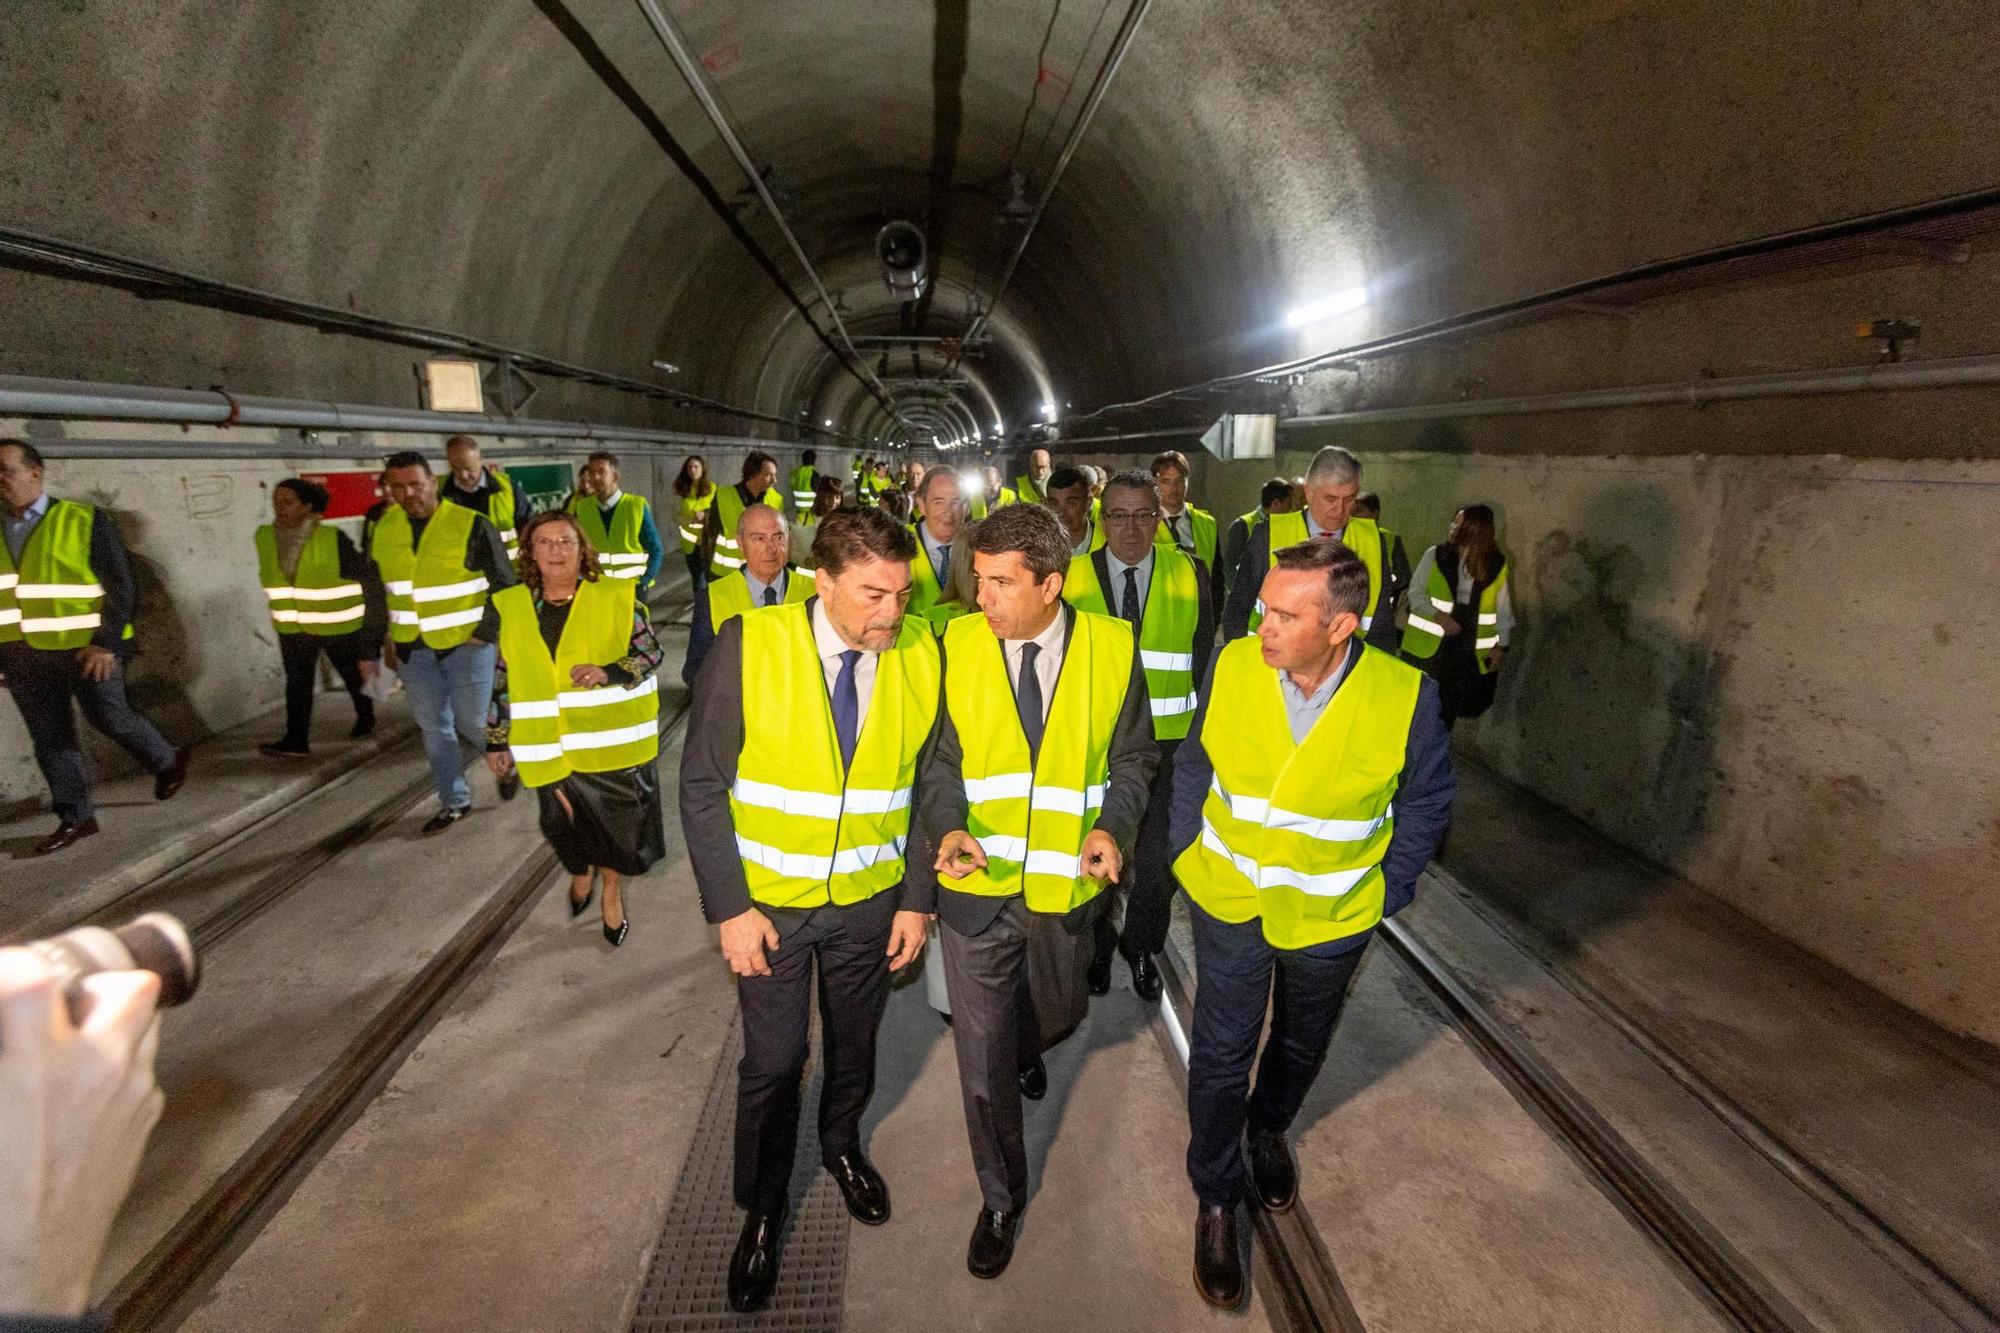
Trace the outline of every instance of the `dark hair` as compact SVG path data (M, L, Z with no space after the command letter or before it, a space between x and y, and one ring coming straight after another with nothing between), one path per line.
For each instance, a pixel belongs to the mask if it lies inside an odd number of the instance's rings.
M1132 468L1113 474L1104 484L1101 497L1108 503L1108 496L1113 488L1125 488L1143 492L1153 504L1158 505L1158 490L1152 473Z
M839 477L826 474L817 474L814 484L815 497L811 509L814 518L823 517L842 506L844 495L844 483Z
M612 452L599 450L591 453L586 457L586 465L595 462L602 462L607 464L615 470L621 470L620 459Z
M1357 495L1354 506L1357 512L1364 509L1371 511L1372 516L1379 518L1381 510L1381 503L1379 494L1368 490Z
M1368 568L1350 548L1330 537L1322 537L1282 548L1273 554L1274 568L1297 571L1324 571L1330 616L1345 612L1360 616L1365 609L1369 590Z
M974 552L995 555L1012 552L1021 554L1036 581L1067 570L1074 547L1059 519L1046 507L1035 504L1015 504L994 510L973 528L967 543Z
M423 455L415 451L405 450L391 454L384 460L383 469L385 474L391 470L410 467L420 467L429 472L431 464Z
M13 437L0 438L0 447L12 446L21 451L24 463L28 466L37 469L45 469L45 462L42 454L34 446L24 439Z
M672 488L675 494L682 498L706 496L714 490L714 483L709 474L705 458L700 455L691 455L684 459ZM698 484L691 474L691 466L701 464L702 474Z
M740 481L746 482L759 474L766 464L776 466L776 460L770 453L760 450L752 450L744 459Z
M802 465L807 466L811 466L816 464L816 451L812 449L806 449L802 455Z
M1170 467L1178 468L1184 477L1191 475L1191 470L1187 457L1180 450L1164 450L1153 457L1147 470L1152 475L1156 476L1163 468Z
M913 559L917 552L916 541L910 530L879 509L851 508L843 507L827 513L818 524L811 548L816 567L833 577L866 558L904 562Z
M537 600L542 594L541 575L533 556L533 536L540 528L560 523L569 527L577 538L580 556L580 577L582 581L596 581L602 576L597 554L576 519L565 508L534 513L520 530L517 569L520 578Z
M468 434L458 434L446 439L445 448L448 452L452 447L462 445L476 449L480 448L478 441Z
M1498 571L1504 561L1497 545L1495 514L1489 505L1478 503L1464 506L1458 512L1464 521L1459 526L1453 544L1457 547L1463 567L1478 582L1484 582Z
M911 519L910 500L909 494L898 488L891 488L878 493L876 503L883 513L900 523L906 523Z
M1061 467L1054 469L1044 484L1044 492L1066 489L1080 484L1089 487L1090 478L1078 466L1066 464Z
M273 489L289 491L314 514L324 514L330 503L330 493L326 487L302 478L287 478L276 483Z
M1260 493L1260 505L1268 510L1270 506L1281 501L1289 501L1292 493L1292 485L1286 478L1274 477L1263 484Z

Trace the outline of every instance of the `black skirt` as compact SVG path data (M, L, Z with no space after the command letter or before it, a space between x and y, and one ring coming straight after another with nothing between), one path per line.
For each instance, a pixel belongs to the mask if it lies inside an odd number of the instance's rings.
M1496 694L1498 673L1481 673L1470 635L1462 634L1445 639L1431 659L1418 664L1437 680L1442 715L1447 721L1480 716L1492 706Z
M571 875L581 875L598 866L628 876L643 874L663 857L665 842L660 788L654 764L602 773L574 773L555 784L538 788L541 829ZM575 817L564 809L557 792L566 797Z

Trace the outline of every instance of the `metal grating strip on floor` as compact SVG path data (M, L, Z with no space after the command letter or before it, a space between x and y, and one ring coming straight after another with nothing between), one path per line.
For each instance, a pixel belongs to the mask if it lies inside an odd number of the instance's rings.
M768 1306L751 1316L731 1313L726 1302L727 1268L743 1218L732 1198L734 1112L737 1065L743 1051L739 1020L732 1021L630 1325L633 1333L838 1333L842 1326L850 1218L836 1186L821 1166L816 1123L820 1079L816 1060L803 1098L798 1151L790 1188L791 1214L782 1243L779 1280Z

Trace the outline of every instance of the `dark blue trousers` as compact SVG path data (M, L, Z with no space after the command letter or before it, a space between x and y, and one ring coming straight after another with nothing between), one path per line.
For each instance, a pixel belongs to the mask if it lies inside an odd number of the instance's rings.
M1220 921L1190 901L1196 950L1197 981L1188 1075L1190 1135L1186 1169L1202 1204L1233 1205L1242 1193L1246 1170L1239 1145L1246 1123L1255 1130L1281 1134L1288 1131L1324 1062L1349 984L1365 950L1365 940L1344 939L1302 950L1278 950L1264 940L1259 921L1236 924ZM1252 1091L1251 1076L1268 1008L1271 1017L1270 1032Z
M73 698L91 725L126 749L147 771L157 774L172 765L176 751L149 720L132 708L125 692L125 664L121 661L108 680L96 683L83 677L75 650L39 650L19 641L0 645L0 668L29 733L38 763L50 789L55 814L66 822L81 822L95 814L72 708Z

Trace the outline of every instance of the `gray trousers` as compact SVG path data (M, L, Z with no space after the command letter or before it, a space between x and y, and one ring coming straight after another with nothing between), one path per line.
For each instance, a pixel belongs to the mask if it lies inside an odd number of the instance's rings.
M939 926L970 1146L986 1209L1017 1213L1026 1206L1028 1181L1022 1107L1016 1076L1081 1022L1088 1008L1087 971L1093 948L1088 914L1073 935L1064 928L1063 918L1033 913L1015 896L988 928L973 937L960 934L940 918Z

